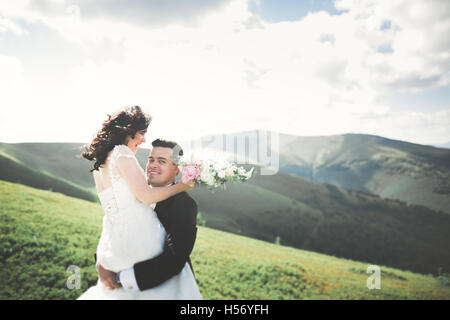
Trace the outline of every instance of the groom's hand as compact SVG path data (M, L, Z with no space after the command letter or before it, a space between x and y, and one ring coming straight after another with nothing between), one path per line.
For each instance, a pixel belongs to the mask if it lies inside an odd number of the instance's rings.
M100 280L108 289L113 290L122 286L116 282L116 273L113 272L109 270L102 268L104 267L100 264L97 265L97 269L99 276Z

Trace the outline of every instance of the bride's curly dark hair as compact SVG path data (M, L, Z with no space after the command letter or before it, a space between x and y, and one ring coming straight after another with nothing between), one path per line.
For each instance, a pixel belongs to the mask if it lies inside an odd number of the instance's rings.
M146 131L151 121L151 116L143 112L139 106L128 106L111 115L108 115L108 119L103 122L101 130L97 132L96 136L91 143L89 147L85 146L86 151L81 154L82 157L91 161L95 160L94 167L89 171L99 170L100 166L105 163L108 153L117 145L125 144L126 138L129 134L133 140L137 131Z

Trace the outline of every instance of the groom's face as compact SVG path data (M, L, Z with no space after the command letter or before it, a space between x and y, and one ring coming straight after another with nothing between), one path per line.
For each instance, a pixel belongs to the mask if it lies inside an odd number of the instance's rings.
M148 180L148 183L155 187L164 186L168 185L174 181L179 171L178 167L172 163L172 149L165 147L154 147L149 155L147 164L146 168L146 172Z

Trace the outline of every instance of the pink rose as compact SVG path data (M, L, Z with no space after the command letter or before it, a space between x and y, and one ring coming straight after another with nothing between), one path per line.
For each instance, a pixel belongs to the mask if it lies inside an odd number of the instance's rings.
M183 167L182 172L182 179L181 177L182 183L187 183L188 181L196 179L200 174L199 166L197 165L189 165L191 166L187 166Z

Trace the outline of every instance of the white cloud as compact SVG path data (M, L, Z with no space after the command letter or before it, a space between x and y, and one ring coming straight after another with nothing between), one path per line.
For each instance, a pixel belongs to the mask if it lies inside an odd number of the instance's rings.
M33 16L38 19L52 20L58 24L64 19L77 24L80 18L87 21L104 20L114 21L123 24L127 24L148 27L158 27L172 25L180 25L184 26L195 25L202 17L211 12L219 9L229 2L229 0L173 0L169 1L149 0L79 0L75 1L69 0L19 0L17 5L3 4L2 9L6 9L7 12L23 16L24 12L29 17Z
M450 119L447 110L433 113L397 111L387 103L386 97L397 90L414 91L449 85L450 47L447 37L450 18L442 13L449 5L440 1L415 2L410 8L409 1L355 1L337 1L337 7L348 11L338 16L322 12L312 13L298 21L290 22L268 23L250 12L245 1L236 0L225 4L216 2L215 10L206 9L189 24L168 22L179 18L172 16L156 26L129 23L110 18L115 14L106 9L104 16L99 10L85 18L82 5L79 20L73 20L73 11L66 12L69 16L59 15L46 9L42 0L40 10L31 10L25 3L2 13L13 24L18 16L48 24L74 46L84 48L85 59L75 67L67 66L66 81L52 85L25 81L16 87L27 93L20 99L8 101L18 109L38 105L40 112L32 111L32 115L39 117L43 127L42 136L33 135L34 127L23 140L40 139L44 141L88 141L106 115L124 104L138 104L152 114L154 120L149 131L150 138L160 136L183 140L189 135L193 138L203 135L261 128L302 135L324 135L351 132L369 133L421 143L438 143L450 140ZM120 43L122 59L94 59L96 48L103 42ZM14 124L0 128L2 139L13 141L15 137L8 134ZM21 72L16 60L11 72L21 79ZM392 47L392 53L381 53L380 47ZM4 75L0 75L0 81L8 81ZM60 6L66 6L68 2L62 0Z
M393 50L393 54L382 54L372 51L367 54L367 66L373 73L373 85L378 87L385 86L389 89L395 89L407 91L417 91L442 86L448 86L450 82L450 41L448 35L450 31L450 2L445 0L432 0L428 1L412 0L391 1L387 0L375 1L337 0L336 5L338 9L347 9L354 22L361 41L366 41L368 45L372 44L378 46L384 43L390 45ZM390 28L386 29L381 28L385 22L389 22Z
M1 97L2 112L0 114L0 128L1 128L5 128L7 124L14 120L14 113L16 106L14 100L19 99L22 95L22 90L24 86L23 71L23 66L20 60L14 57L4 55L0 54L0 87L2 92ZM1 129L0 129L2 139L4 135Z

